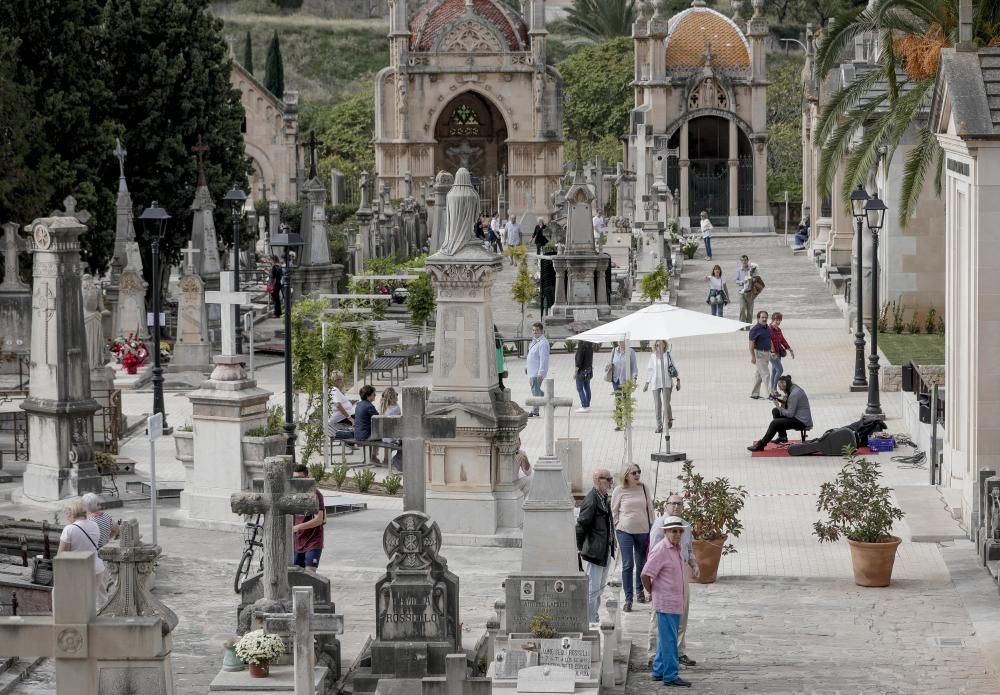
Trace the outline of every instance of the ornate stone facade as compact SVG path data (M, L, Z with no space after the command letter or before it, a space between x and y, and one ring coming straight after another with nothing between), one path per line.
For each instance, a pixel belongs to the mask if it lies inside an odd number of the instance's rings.
M429 0L410 18L406 0L390 0L390 66L380 71L376 79L376 166L379 183L389 185L391 198L404 198L406 174L431 188L436 171L469 168L483 196L483 210L505 210L518 216L529 213L548 217L551 194L558 190L562 161L562 79L557 71L545 61L545 0L528 1L529 24L503 0Z
M774 229L767 202L766 46L768 27L756 0L754 16L745 23L737 16L731 19L705 6L703 0L694 0L691 7L668 19L645 3L632 31L635 44L635 99L626 154L626 169L635 172L637 202L647 195L659 199L664 209L668 191L680 194L680 226L697 228L699 211L707 210L715 226L750 231ZM636 204L636 221L653 221L644 205ZM664 215L673 216L673 210L661 210Z

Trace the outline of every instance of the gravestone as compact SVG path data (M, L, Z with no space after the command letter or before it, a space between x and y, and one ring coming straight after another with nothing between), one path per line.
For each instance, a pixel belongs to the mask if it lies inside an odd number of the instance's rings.
M167 637L179 622L176 614L151 593L147 585L161 551L160 546L145 544L139 540L139 522L133 519L122 524L119 540L108 543L98 551L105 563L112 586L105 604L97 612L103 618L160 617L165 650L158 658L119 659L98 663L100 695L132 695L137 692L153 694L172 692L170 661L171 642Z
M417 679L446 673L446 655L462 651L461 643L458 578L448 570L446 560L439 555L441 530L427 515L420 512L410 511L403 513L388 524L383 535L383 548L389 559L386 572L375 585L376 615L376 637L371 646L370 667L363 669L354 677L354 692L390 692L393 688L382 680Z
M90 373L84 330L79 237L87 228L76 219L69 217L38 218L27 227L32 236L33 269L31 355L29 397L19 406L28 413L29 450L32 455L24 474L24 493L31 499L50 501L101 490L101 481L95 465L92 416L100 408L91 396Z
M95 609L96 587L93 552L64 551L53 560L55 584L60 590L53 592L53 615L47 616L0 617L0 653L7 655L53 657L55 664L56 695L103 695L114 692L143 693L147 695L169 695L173 692L169 640L158 616L115 617L111 618L97 617ZM141 660L160 663L170 689L157 690L145 689L142 682L125 682L122 690L112 689L112 684L98 672L98 663L117 661Z
M336 287L339 278L343 272L343 266L331 262L327 232L326 203L326 188L317 173L316 148L320 144L312 133L308 142L310 155L310 177L303 185L303 205L300 232L305 243L298 258L298 266L291 278L293 296L306 296L315 292L327 292Z
M437 294L435 343L436 349L427 414L456 417L456 438L430 440L430 470L426 509L449 536L449 543L516 544L522 519L523 492L518 485L518 466L514 460L519 433L527 421L527 414L499 388L494 344L493 287L496 273L502 269L502 259L472 238L472 230L479 211L479 199L466 169L459 169L447 198L447 228L439 251L427 260L426 267Z
M194 273L200 277L205 285L210 288L218 287L221 266L214 217L215 204L205 181L203 171L199 168L199 182L191 208L193 212L191 238L200 253L195 259L194 266Z
M190 241L185 251L185 260L181 277L178 283L180 297L178 302L176 338L173 355L168 370L172 372L179 371L211 371L211 344L208 339L208 318L204 284L199 276L193 273L194 263L193 256L199 252Z
M427 467L426 440L450 438L455 437L455 417L428 417L425 412L427 391L425 387L405 386L403 390L401 416L376 416L373 420L373 437L400 439L402 443L403 486L404 494L404 511L424 511L426 488Z
M27 353L30 345L31 315L31 288L20 279L19 253L28 247L27 242L18 235L18 224L11 222L2 224L3 234L4 277L0 287L0 336L3 350L20 354Z
M145 298L147 285L140 271L130 265L120 274L118 289L118 303L114 333L115 337L126 337L133 335L141 340L146 341L150 340L148 331Z
M293 589L292 600L292 612L287 614L265 614L264 619L264 630L270 634L292 634L294 646L294 677L295 695L314 695L314 672L316 657L314 646L314 635L336 635L344 632L343 616L331 614L318 614L313 612L313 589L306 587Z

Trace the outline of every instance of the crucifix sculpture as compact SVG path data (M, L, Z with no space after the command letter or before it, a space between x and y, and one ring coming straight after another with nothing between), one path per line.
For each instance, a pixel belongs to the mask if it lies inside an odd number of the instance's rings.
M292 597L292 613L273 613L264 615L264 628L267 633L292 634L294 638L294 695L315 695L315 654L313 634L342 634L344 630L343 616L334 614L317 614L313 612L313 587L294 587Z
M198 171L197 186L201 187L207 185L203 165L203 155L210 150L208 146L203 144L200 133L196 143L190 150L196 154L198 161Z
M262 493L241 492L231 495L231 508L234 513L245 515L262 514L264 566L263 575L264 600L269 603L279 603L287 600L289 589L287 572L290 558L289 541L292 535L290 515L317 513L317 499L315 495L315 481L307 478L292 479L291 474L291 456L280 456L267 458L264 463L264 489Z
M554 416L556 407L568 407L573 405L572 399L554 397L554 381L551 377L544 380L543 397L530 397L525 400L526 405L539 406L544 412L545 434L545 456L550 457L554 456Z
M426 387L407 386L403 388L402 416L376 416L372 420L374 438L393 438L402 440L404 491L404 511L425 511L425 488L426 474L425 443L427 439L455 438L456 422L454 417L426 416Z

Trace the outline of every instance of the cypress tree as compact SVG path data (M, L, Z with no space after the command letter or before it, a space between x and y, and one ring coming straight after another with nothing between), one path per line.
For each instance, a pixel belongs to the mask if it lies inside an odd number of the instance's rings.
M253 63L253 55L252 46L251 33L248 29L246 33L245 41L243 67L253 75L254 70Z
M284 83L283 64L279 40L277 31L275 31L269 46L266 63L264 85L270 92L280 99L284 96Z

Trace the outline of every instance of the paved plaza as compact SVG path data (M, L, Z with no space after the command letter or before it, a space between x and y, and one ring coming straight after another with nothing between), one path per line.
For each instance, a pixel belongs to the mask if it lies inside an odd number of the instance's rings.
M748 398L753 377L744 333L677 340L672 348L683 386L673 397L672 449L686 452L705 476L725 476L749 491L737 553L723 559L717 584L693 586L687 650L699 665L684 672L700 693L999 693L1000 681L989 669L1000 652L1000 598L969 542L913 543L905 520L895 531L903 537L890 589L863 589L853 584L846 543L820 545L811 534L820 483L832 478L842 463L836 458L752 458L745 448L766 429L771 404ZM841 313L810 261L782 247L780 237L713 240L715 256L731 283L740 253L748 252L767 284L756 308L784 313L783 329L798 358L785 360L785 368L809 395L816 433L859 419L867 395L848 391L853 373L853 344ZM177 695L202 694L221 666L222 641L234 633L236 600L230 584L242 547L236 534L161 527L157 537L164 550L157 574L156 594L181 617L174 634L173 663ZM380 541L385 524L401 509L401 500L373 497L367 511L329 519L320 572L331 579L335 600L347 627L342 637L344 665L350 665L374 629L375 583L386 567ZM445 536L444 556L460 579L464 645L470 648L482 633L506 574L520 562L518 549L449 546ZM618 470L624 458L623 433L613 431L611 389L599 378L609 354L607 348L595 355L594 402L590 414L559 412L555 432L583 438L585 480L598 466ZM635 612L622 615L622 627L634 640L628 692L659 692L663 685L651 681L646 664L647 606L637 604ZM943 503L926 487L927 471L901 467L882 454L887 484L931 493L906 497L932 502L905 508L909 515L940 514ZM633 454L651 485L656 468L648 458L664 444L654 430L651 395L640 393ZM685 263L678 304L707 313L703 277L711 265L700 259ZM508 297L514 269L505 264L494 290L498 325L509 334L520 321L520 308ZM573 396L573 358L557 343L550 364L558 395ZM161 481L184 478L169 438L158 447L157 471ZM508 361L512 397L521 403L529 394L523 359ZM543 423L531 419L521 437L532 460L542 451ZM281 401L281 368L273 363L258 369L258 381ZM171 423L178 426L190 416L189 402L178 392L166 397ZM677 488L678 465L662 465L655 483L658 498ZM123 451L140 461L139 472L148 475L148 444L140 434ZM898 394L883 394L889 431L901 431ZM149 393L127 393L124 409L135 416L150 408ZM5 514L52 518L47 507L6 504ZM149 513L146 505L128 504L120 515L139 519L149 539ZM52 693L45 668L18 693ZM408 383L429 384L429 377L416 370ZM735 319L739 308L730 304L725 313ZM176 502L165 502L163 514L170 514ZM647 355L639 355L639 368L643 374Z

